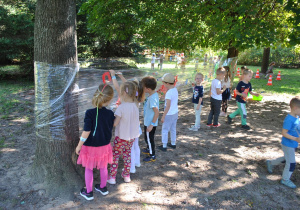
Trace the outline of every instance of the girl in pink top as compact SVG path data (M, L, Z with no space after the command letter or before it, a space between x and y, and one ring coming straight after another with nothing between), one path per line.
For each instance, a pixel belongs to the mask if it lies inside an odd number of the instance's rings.
M120 95L121 103L115 112L115 119L114 123L115 129L115 136L113 150L113 162L110 168L110 174L109 178L107 182L110 184L116 184L116 177L119 159L120 155L123 155L124 164L124 168L121 176L123 177L125 182L130 182L131 153L131 149L135 138L136 138L140 135L139 130L139 111L136 105L136 95L137 89L136 85L132 82L126 82L121 85L120 90Z

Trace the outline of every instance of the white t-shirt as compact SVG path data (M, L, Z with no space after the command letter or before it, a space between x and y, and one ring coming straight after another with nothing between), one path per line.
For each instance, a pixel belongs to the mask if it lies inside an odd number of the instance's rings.
M139 118L139 111L135 103L122 102L116 110L114 114L120 117L121 117L119 124L116 126L115 131L115 136L117 136L121 139L126 140L130 140L139 137L140 134L139 129L140 125Z
M217 100L222 100L222 94L219 94L218 96L217 92L217 88L219 88L221 91L221 81L217 79L215 79L212 81L211 88L211 97Z
M177 88L173 87L175 88L170 89L166 92L165 99L165 108L166 106L166 101L167 99L171 100L171 103L170 108L167 114L168 115L172 115L178 113L178 93Z
M154 56L152 56L151 63L155 63L156 57Z

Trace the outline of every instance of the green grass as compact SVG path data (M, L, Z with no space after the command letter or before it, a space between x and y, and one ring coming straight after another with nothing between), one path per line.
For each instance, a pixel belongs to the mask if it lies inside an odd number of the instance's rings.
M258 66L248 66L248 68L252 70L254 72L253 77L251 81L252 87L253 88L255 92L259 92L259 93L263 92L275 94L299 95L300 93L300 69L287 69L275 68L272 81L272 86L267 86L268 80L269 79L264 79L264 76L259 79L255 79L255 74L257 70L262 68ZM277 81L276 79L277 77L278 71L281 71L281 81ZM238 80L238 77L235 77L234 84L237 84Z
M300 69L285 69L275 68L273 76L273 86L267 86L268 79L262 79L264 78L256 79L254 78L257 70L262 68L259 66L248 66L254 73L253 78L251 81L252 86L255 92L262 92L275 94L300 95ZM157 67L157 63L155 64L155 68L154 72L150 70L150 63L142 64L138 64L138 68L157 78L162 77L164 73L171 73L178 76L178 81L183 82L188 79L190 85L194 80L194 76L196 72L194 63L190 63L186 65L186 70L184 71L175 68L175 62L165 61L164 60L163 69L162 73ZM207 65L205 68L200 62L199 67L199 71L207 77L207 81L210 82L212 78L208 80L209 76L209 72L213 70ZM277 81L276 78L279 70L281 73L281 81ZM235 77L233 86L236 86L238 82L239 78ZM237 68L242 66L238 65Z
M8 115L14 111L18 111L18 109L24 109L24 105L28 105L28 102L24 101L21 100L19 95L18 94L24 91L35 88L34 87L34 83L30 81L13 81L15 82L9 81L0 81L0 116L2 117Z

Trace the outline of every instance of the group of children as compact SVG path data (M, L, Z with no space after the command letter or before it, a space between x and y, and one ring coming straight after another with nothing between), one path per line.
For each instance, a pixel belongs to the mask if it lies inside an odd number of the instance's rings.
M143 107L144 113L144 135L146 146L147 147L141 151L148 156L142 160L148 162L153 162L156 160L155 147L155 132L158 125L159 109L159 97L156 91L157 82L155 78L150 76L144 77L140 82L130 81L126 81L122 74L118 74L123 82L120 87L116 79L116 73L110 69L113 83L121 102L114 113L105 107L111 103L114 92L112 86L105 84L99 86L93 97L92 103L95 108L87 110L84 119L84 129L77 147L76 152L79 156L77 163L85 167L85 181L86 187L80 191L80 195L89 200L93 200L93 168L100 170L100 184L96 184L94 189L104 195L109 194L105 183L116 184L116 177L120 155L123 155L124 167L121 175L125 182L130 182L130 173L135 173L135 167L140 167L140 151L138 143L138 139L142 132L139 120L139 104L144 103ZM283 128L282 148L284 152L284 158L280 158L272 161L267 161L267 169L271 173L274 165L279 164L282 160L286 160L286 165L281 183L292 188L296 187L290 180L291 174L295 167L295 149L300 141L299 132L298 134L300 109L300 98L294 98L291 102L291 112L285 120ZM178 118L178 92L174 85L175 81L174 75L167 73L162 77L162 81L167 90L165 97L164 111L161 118L162 126L162 145L158 147L161 151L167 151L167 146L176 150L176 126ZM226 116L228 101L230 97L230 72L228 67L217 68L216 77L212 82L210 90L210 110L207 122L207 126L217 127L221 126L218 120L222 106L222 111L221 116ZM236 101L238 109L227 117L229 125L236 115L241 115L242 128L248 130L246 104L248 93L258 96L259 94L253 92L250 81L253 75L252 71L245 68L236 89ZM194 103L195 117L195 124L188 129L196 132L200 127L201 115L201 111L203 104L203 74L197 73L195 77L196 84L193 89L193 95L192 102ZM115 127L115 137L113 147L111 147L110 140L112 136L113 127ZM170 131L171 142L168 144L168 134ZM108 174L107 165L110 164L110 171ZM149 95L145 100L145 94Z
M94 189L104 195L109 194L105 183L116 184L116 178L119 160L120 156L123 155L124 167L121 175L125 182L130 182L130 173L135 173L135 167L140 167L140 150L138 144L138 139L142 132L139 120L139 107L140 103L144 103L144 135L147 147L141 151L148 156L142 160L145 162L152 162L156 161L154 140L156 128L158 126L159 106L159 97L156 91L157 82L155 78L151 76L144 77L140 82L126 80L121 73L118 74L122 81L121 86L117 83L115 71L110 70L112 80L121 102L114 113L105 107L111 103L114 93L113 89L109 84L100 85L93 96L92 103L95 108L86 111L84 121L84 128L75 153L79 155L77 163L85 167L85 181L86 187L81 189L80 195L89 200L93 200L93 168L100 170L100 184L96 184ZM165 97L165 110L161 118L162 126L162 144L159 148L163 151L167 151L167 146L176 149L176 127L178 116L178 92L174 85L175 81L175 77L171 74L167 73L162 77L162 81L167 90ZM112 148L110 143L113 127L115 127L115 138ZM169 131L171 136L171 143L168 143L168 135ZM110 171L108 174L107 165L110 164ZM149 96L145 100L145 93Z

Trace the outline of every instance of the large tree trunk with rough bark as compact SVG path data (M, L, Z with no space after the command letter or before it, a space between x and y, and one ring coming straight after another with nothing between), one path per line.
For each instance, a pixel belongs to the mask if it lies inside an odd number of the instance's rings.
M74 81L78 68L76 26L76 4L75 0L38 0L36 7L34 37L34 55L35 77L35 114L36 138L37 142L35 159L32 174L35 178L48 184L48 191L51 194L58 194L66 191L78 184L78 176L75 169L75 148L79 140L78 111L76 88Z
M228 53L227 58L239 57L238 56L238 49L232 46L228 48Z
M263 58L262 60L261 73L266 73L266 72L268 69L269 62L270 52L270 47L266 48L264 48Z

